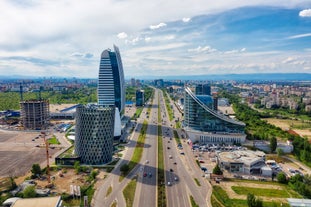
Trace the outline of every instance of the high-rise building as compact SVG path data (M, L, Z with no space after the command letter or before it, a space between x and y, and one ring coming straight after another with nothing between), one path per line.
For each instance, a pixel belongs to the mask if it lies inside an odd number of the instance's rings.
M77 107L76 111L75 146L75 153L79 156L82 163L92 165L101 165L110 162L112 158L113 148L114 121L115 113L115 106L101 106L89 104L85 106L81 105Z
M198 142L202 144L209 143L241 143L245 141L246 136L244 132L245 124L239 121L230 118L224 115L217 112L217 110L214 110L214 102L212 97L207 95L200 95L196 96L189 88L185 88L184 109L184 128L192 142Z
M49 101L47 100L30 100L26 101L22 101L20 102L21 110L21 121L24 128L25 129L29 129L38 130L45 129L48 127L49 121Z
M211 86L208 84L198 84L197 86L196 84L195 90L195 94L198 95L211 95Z
M144 90L137 90L136 93L136 106L143 106L144 104Z
M120 113L124 110L125 102L125 87L123 67L120 54L118 47L114 46L115 53L108 49L103 51L101 55L100 65L99 69L98 86L98 105L103 106L113 106L113 105L117 107Z
M101 55L99 71L98 86L98 106L115 106L116 110L115 125L114 137L121 137L121 117L124 112L125 102L125 85L123 67L120 54L118 47L114 46L114 53L109 49L104 50Z

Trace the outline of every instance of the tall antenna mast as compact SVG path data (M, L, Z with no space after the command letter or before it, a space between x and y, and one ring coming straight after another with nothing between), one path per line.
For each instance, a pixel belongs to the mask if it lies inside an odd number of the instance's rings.
M49 153L48 146L49 146L48 142L45 137L46 133L42 131L41 133L43 136L45 144L46 150L46 154L47 168L46 172L48 180L48 183L51 183L49 169Z

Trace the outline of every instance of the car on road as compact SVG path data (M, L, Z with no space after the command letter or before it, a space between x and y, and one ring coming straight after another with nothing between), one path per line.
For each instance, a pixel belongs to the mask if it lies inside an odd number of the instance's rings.
M170 168L170 172L173 172L173 170L174 169Z
M206 163L202 160L199 160L200 163Z
M148 164L149 162L149 160L146 160L145 163Z
M180 152L181 155L185 155L185 153L184 152Z
M169 158L172 159L172 155L169 155Z
M167 149L170 149L170 147L167 147Z
M175 165L177 165L177 162L174 162Z

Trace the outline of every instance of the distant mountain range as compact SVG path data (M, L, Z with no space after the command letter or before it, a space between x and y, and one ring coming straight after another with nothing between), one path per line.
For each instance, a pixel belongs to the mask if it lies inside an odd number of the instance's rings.
M158 76L152 76L130 77L126 77L126 79L134 78L144 80L160 79L169 80L215 80L213 81L221 80L225 80L248 81L311 81L311 73L260 73L256 74L222 74L200 75L184 76L180 75L172 76L164 76L166 77ZM21 76L16 75L12 76L0 76L0 80L29 79L36 79L51 78L49 77L41 77L25 76ZM57 79L64 79L62 78L71 79L75 77L51 77ZM75 78L78 79L88 79L88 78ZM89 78L94 80L96 78Z
M257 74L218 74L204 75L182 76L177 76L155 77L139 77L142 79L159 79L161 78L165 80L215 80L213 81L222 80L226 80L247 81L311 81L311 74L309 73L259 73Z

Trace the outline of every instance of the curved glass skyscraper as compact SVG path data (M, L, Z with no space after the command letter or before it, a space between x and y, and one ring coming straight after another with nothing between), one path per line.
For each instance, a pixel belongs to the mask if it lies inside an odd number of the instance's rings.
M239 143L244 141L246 136L244 132L245 124L241 122L237 121L215 111L212 107L212 98L209 96L196 96L189 88L185 88L184 111L184 126L190 138L194 141L198 141L201 143L225 143L229 142L234 143Z
M101 55L99 71L98 86L98 106L115 106L116 108L115 126L114 137L118 137L121 136L121 116L124 112L125 100L125 85L123 67L121 58L120 53L118 47L114 45L114 53L109 49L104 50Z
M100 65L99 69L98 86L98 105L105 106L111 106L115 105L121 113L124 109L125 103L125 87L123 67L120 54L118 47L114 46L115 53L108 49L103 51L101 55Z

